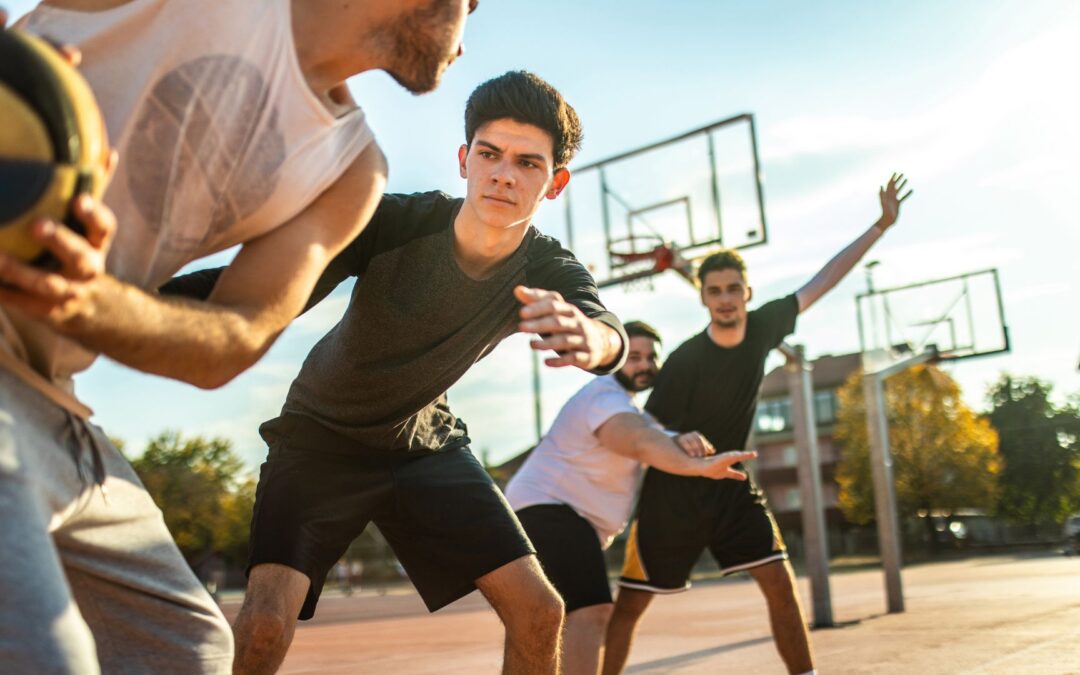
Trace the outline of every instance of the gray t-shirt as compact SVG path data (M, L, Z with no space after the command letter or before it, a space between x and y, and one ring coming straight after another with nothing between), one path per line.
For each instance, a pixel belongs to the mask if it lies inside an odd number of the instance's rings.
M488 278L477 281L462 273L453 255L453 222L463 202L440 192L385 196L366 230L331 263L313 293L309 308L350 275L358 278L344 317L313 348L292 385L280 415L259 429L268 443L287 435L306 448L344 453L425 452L468 443L465 427L450 410L445 393L472 365L518 328L520 304L512 294L517 284L557 291L585 314L615 328L626 340L620 321L601 305L594 280L581 263L555 240L530 227L518 249ZM184 293L185 277L162 291ZM614 372L621 364L621 359L599 372Z

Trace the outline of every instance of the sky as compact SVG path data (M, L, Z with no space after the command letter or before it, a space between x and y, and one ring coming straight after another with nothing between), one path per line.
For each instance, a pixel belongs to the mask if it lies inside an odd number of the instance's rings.
M878 288L993 267L999 268L1012 340L1011 354L946 364L974 408L984 410L986 389L1003 371L1050 380L1059 398L1080 390L1080 262L1080 221L1077 217L1080 98L1074 69L1080 58L1080 4L1066 1L916 0L902 4L848 0L735 2L714 0L668 2L483 0L466 28L466 54L451 67L437 93L410 96L383 73L365 73L349 82L390 162L390 192L438 189L461 196L465 187L456 170L456 150L463 141L463 103L474 86L507 70L525 68L542 76L559 89L582 118L586 142L572 168L743 112L755 115L770 243L745 251L756 304L793 292L878 217L877 188L894 171L906 172L915 191L896 224L869 254ZM133 371L103 359L77 380L77 392L96 410L96 421L136 454L149 438L166 429L228 438L252 468L267 452L257 433L259 423L276 415L308 349L342 316L350 287L345 284L319 306L293 323L259 364L222 389L209 392ZM513 456L535 441L530 355L525 336L513 336L450 390L450 406L468 423L474 451L497 463ZM707 316L689 284L670 273L656 278L652 291L604 290L602 300L623 319L643 319L658 327L669 350L704 327ZM858 350L854 296L866 288L861 266L800 320L790 342L804 345L811 357ZM590 377L580 371L543 369L542 425L549 425L563 402ZM548 203L534 221L540 230L565 239L562 204ZM34 4L23 0L2 0L16 17ZM675 185L689 175L673 169L655 181ZM599 232L599 222L575 220L575 232ZM227 253L194 263L189 269L227 263ZM578 194L571 179L570 198L582 200L588 184L583 174Z

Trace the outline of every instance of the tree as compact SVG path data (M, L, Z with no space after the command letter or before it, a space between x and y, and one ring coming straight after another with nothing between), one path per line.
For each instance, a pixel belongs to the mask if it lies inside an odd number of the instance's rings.
M884 385L898 511L902 518L941 510L952 512L961 508L992 508L995 502L1000 465L997 434L986 419L978 417L963 401L958 383L935 366L917 366L889 378ZM840 486L839 505L847 519L860 525L873 521L875 514L862 375L855 372L838 392L839 403L836 437L843 447L842 457L837 469L837 480ZM927 516L926 521L931 546L935 540L931 519Z
M208 439L201 436L183 438L178 432L167 431L152 440L142 455L131 463L164 515L165 523L188 562L196 566L205 556L219 553L229 562L242 563L246 557L248 533L255 493L255 481L246 475L242 460L234 453L228 440L218 438Z
M1052 385L1035 377L1016 377L1003 373L997 382L989 389L988 399L992 409L988 417L999 433L1001 453L1005 464L1001 479L1002 490L998 508L1000 515L1034 526L1040 523L1060 522L1071 513L1080 510L1080 394L1063 406L1055 406L1051 400Z

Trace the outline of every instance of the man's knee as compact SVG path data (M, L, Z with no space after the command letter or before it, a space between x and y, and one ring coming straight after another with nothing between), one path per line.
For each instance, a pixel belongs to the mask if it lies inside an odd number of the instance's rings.
M235 622L235 633L240 652L254 651L261 652L277 650L288 646L301 607L306 596L310 582L304 573L282 565L268 564L256 566L252 569L247 590L241 610Z
M263 608L245 608L237 619L235 628L237 635L237 640L245 651L266 652L277 651L286 643L286 639L295 619L290 619L283 616L278 612Z
M515 606L506 618L507 629L512 629L520 627L530 630L559 631L565 618L565 605L561 597L548 584L538 585L530 592L523 595L519 606Z
M561 598L544 575L534 555L518 559L478 579L477 585L499 615L508 631L533 630L560 631L566 608Z

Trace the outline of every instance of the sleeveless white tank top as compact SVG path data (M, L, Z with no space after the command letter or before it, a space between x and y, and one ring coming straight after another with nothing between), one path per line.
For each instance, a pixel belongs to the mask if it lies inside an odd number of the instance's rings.
M107 262L110 274L144 288L156 288L188 262L262 235L294 217L335 181L374 138L360 108L335 118L311 91L299 67L291 27L290 0L134 0L108 11L86 12L40 6L21 20L19 27L61 43L75 44L82 50L81 70L98 98L113 147L119 151L120 163L103 200L117 215L118 231ZM88 367L95 355L12 310L0 308L0 351L19 359L50 381L70 390L70 375Z

